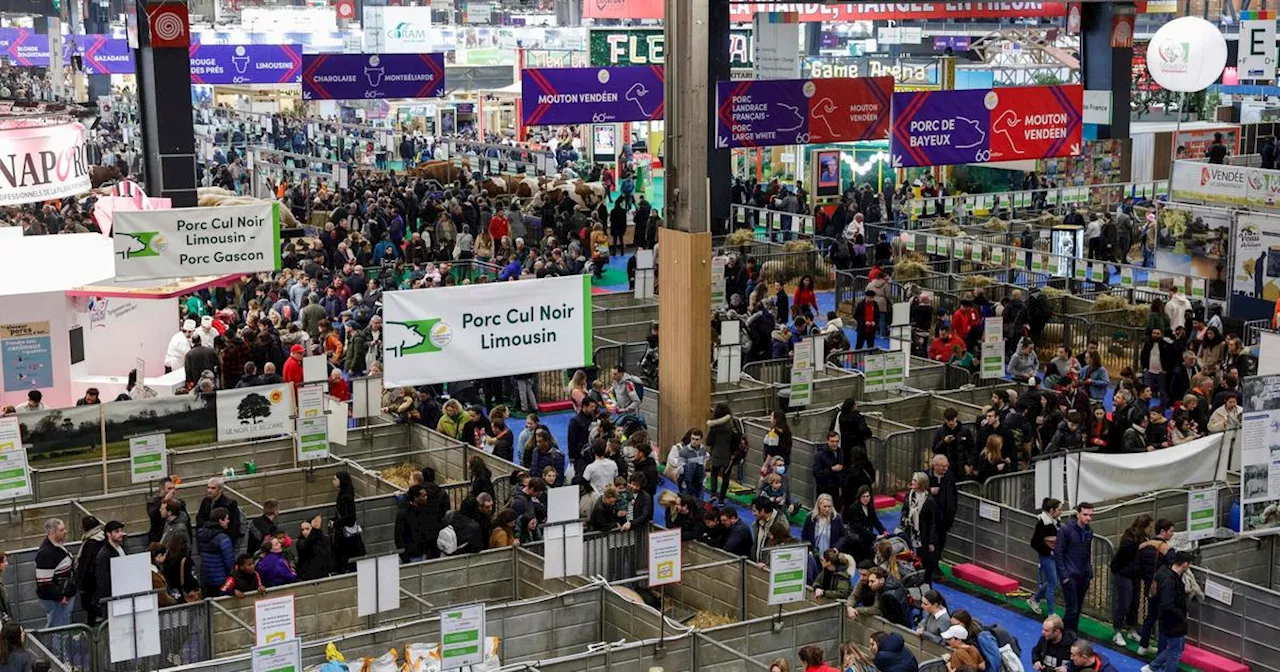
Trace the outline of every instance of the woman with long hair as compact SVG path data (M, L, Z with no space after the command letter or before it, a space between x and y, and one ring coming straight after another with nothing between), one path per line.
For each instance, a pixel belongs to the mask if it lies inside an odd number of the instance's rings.
M1055 607L1055 597L1058 584L1058 576L1055 555L1056 540L1062 507L1061 501L1047 496L1042 501L1030 544L1037 553L1038 559L1038 580L1037 589L1028 602L1029 608L1037 615L1041 615L1040 599L1045 599L1051 614Z
M843 519L845 527L844 550L854 557L859 562L872 558L876 541L888 534L878 517L870 487L862 486L857 491L852 503L845 509Z
M1113 588L1112 622L1114 631L1112 641L1123 648L1127 646L1124 636L1124 628L1128 625L1131 637L1137 639L1134 630L1137 620L1136 597L1140 589L1141 567L1139 553L1140 546L1150 538L1150 529L1154 521L1152 516L1144 514L1137 517L1123 533L1110 564Z
M584 370L578 369L573 374L567 389L568 396L573 405L575 413L580 412L582 401L586 398L590 391L587 380L587 376Z
M998 434L992 434L988 439L978 459L977 474L977 481L984 483L993 476L1005 473L1008 467L1008 462L1003 455L1003 438Z
M333 520L334 538L333 550L334 560L334 570L338 573L346 573L354 570L353 559L365 555L365 545L363 540L362 529L358 521L356 512L354 484L348 471L342 470L333 477L333 484L337 492L335 504L337 513Z
M817 497L813 511L806 521L802 529L802 540L809 545L810 555L810 569L814 572L809 576L816 576L819 559L826 550L842 548L845 531L844 522L836 511L834 502L830 495L824 493Z
M773 411L772 416L771 428L763 440L765 458L776 456L781 457L787 465L790 465L793 442L793 436L785 413L781 411Z
M936 502L930 492L930 484L928 476L923 472L916 472L911 478L911 488L904 503L899 527L906 533L911 547L921 559L926 573L926 582L932 583L938 573L938 546L936 518Z
M826 663L824 658L825 654L821 647L813 645L808 645L803 647L799 650L797 655L804 667L804 672L838 672L837 670Z
M708 430L706 440L710 456L710 471L712 496L723 504L726 500L730 477L730 469L737 446L734 441L737 435L735 422L730 408L726 403L716 404L712 414L712 418L708 423Z
M34 668L36 657L25 648L26 632L17 622L6 622L0 629L0 670L7 672L31 672Z
M168 535L164 540L165 553L162 569L166 583L171 594L179 601L194 602L200 599L200 585L191 556L188 535L180 533Z
M840 662L840 672L877 672L872 657L860 647L850 642L844 642L839 646Z
M818 310L813 276L807 274L802 276L797 284L792 303L794 309L809 309L809 315L816 315Z
M495 490L492 480L492 473L481 456L473 455L468 464L468 472L471 484L469 497L477 497L482 493L487 493L496 500Z
M1086 446L1102 452L1108 452L1110 438L1112 430L1112 422L1107 416L1106 409L1099 405L1094 408L1088 422L1088 427L1084 438Z

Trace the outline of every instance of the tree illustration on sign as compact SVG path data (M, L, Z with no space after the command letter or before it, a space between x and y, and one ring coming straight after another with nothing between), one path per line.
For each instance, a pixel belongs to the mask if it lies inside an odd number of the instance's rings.
M265 396L255 393L250 393L240 403L237 408L238 418L242 424L257 424L271 415L271 406L269 401Z

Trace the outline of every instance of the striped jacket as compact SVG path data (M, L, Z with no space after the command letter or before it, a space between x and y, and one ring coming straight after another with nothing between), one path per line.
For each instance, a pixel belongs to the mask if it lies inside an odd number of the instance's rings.
M73 559L70 553L61 545L54 544L47 537L38 549L35 560L36 568L37 596L42 600L57 601L75 594L74 582L72 578Z

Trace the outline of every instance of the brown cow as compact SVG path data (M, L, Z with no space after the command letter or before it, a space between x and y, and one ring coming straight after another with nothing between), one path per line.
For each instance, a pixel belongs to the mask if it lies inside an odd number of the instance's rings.
M117 166L107 166L99 165L90 167L89 171L91 182L91 187L95 189L101 187L105 183L117 181L124 178Z
M408 174L414 177L433 179L445 185L462 179L464 171L450 162L445 160L429 161L420 164L416 167L409 169Z

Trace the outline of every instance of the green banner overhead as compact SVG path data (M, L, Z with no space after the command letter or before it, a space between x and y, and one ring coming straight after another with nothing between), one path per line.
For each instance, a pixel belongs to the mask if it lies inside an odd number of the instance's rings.
M665 37L663 29L643 29L605 28L591 30L589 43L590 65L596 67L664 64L665 55ZM752 68L753 39L751 30L730 30L730 68L735 69L748 69Z

